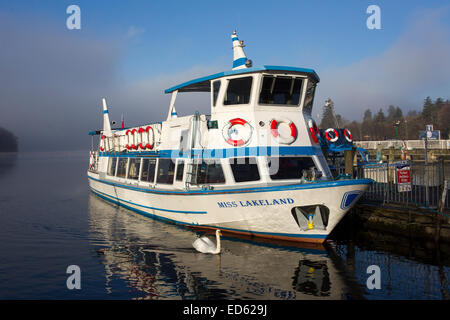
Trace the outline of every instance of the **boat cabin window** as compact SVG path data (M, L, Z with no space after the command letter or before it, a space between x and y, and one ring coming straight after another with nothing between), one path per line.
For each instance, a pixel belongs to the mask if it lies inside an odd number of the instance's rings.
M117 172L116 176L118 177L125 178L126 176L126 170L128 158L119 158L117 168Z
M129 163L128 174L128 178L137 180L139 177L139 175L141 160L140 158L130 158Z
M264 76L263 79L261 90L259 98L259 104L280 105L285 105L298 106L299 104L302 87L303 80L301 78L297 78L282 76Z
M248 104L250 101L250 96L253 77L244 77L240 78L232 79L228 81L228 86L225 97L224 101L224 105Z
M305 100L303 110L305 111L309 114L311 114L312 109L313 105L314 95L315 93L316 83L311 80L308 80L308 85L306 91Z
M157 183L164 184L173 184L174 175L175 171L175 164L173 160L171 159L159 159L158 162L158 166Z
M221 83L219 79L218 81L214 81L213 84L213 106L217 105L216 104L216 100L217 102L218 95L220 88L220 83Z
M178 181L182 181L183 180L184 164L184 160L178 160L176 176L176 180Z
M309 171L307 170L315 169L315 165L311 157L268 157L267 160L269 168L269 173L272 180L293 179L301 179L303 175L304 170Z
M256 160L256 158L251 158L245 157L247 158L230 158L230 163L235 182L240 182L255 181L260 180L260 177Z
M110 159L109 157L108 168L107 174L111 176L115 176L117 160L118 159L114 157L111 157Z
M156 159L143 159L142 168L141 181L149 182L153 183L154 181L155 172L156 164Z
M197 184L216 184L225 183L225 177L220 162L216 160L205 160L200 163L197 163L197 169L196 167L197 177Z

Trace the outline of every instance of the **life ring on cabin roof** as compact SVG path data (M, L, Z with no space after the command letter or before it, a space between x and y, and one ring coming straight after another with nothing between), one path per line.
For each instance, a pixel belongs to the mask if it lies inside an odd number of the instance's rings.
M351 134L350 130L346 129L344 129L344 135L346 139L348 142L352 142L353 140L352 134Z
M279 142L285 144L289 144L293 143L296 139L298 134L297 128L293 122L292 121L283 119L278 121L274 119L270 121L270 129L273 136L273 137L277 138ZM285 137L281 136L278 130L278 127L280 123L287 123L290 129L290 133L289 137Z
M336 129L332 128L330 128L326 130L324 134L326 139L331 142L336 142L338 140L339 136L339 135Z
M222 132L224 138L227 143L233 146L241 146L246 144L250 141L252 134L253 129L251 125L245 120L240 118L235 118L228 121L223 128ZM237 125L240 125L247 128L248 132L247 137L239 139L232 139L231 135L234 133L238 134L239 133L236 129L236 127L233 131L232 128Z
M309 119L308 123L309 131L310 131L311 137L314 143L318 144L319 142L319 131L317 126L314 120L313 119Z

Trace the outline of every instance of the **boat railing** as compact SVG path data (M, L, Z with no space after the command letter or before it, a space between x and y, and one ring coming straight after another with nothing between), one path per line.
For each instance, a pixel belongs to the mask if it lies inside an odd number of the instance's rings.
M98 168L99 152L94 150L91 150L90 152L89 165L88 171L95 173L98 173Z

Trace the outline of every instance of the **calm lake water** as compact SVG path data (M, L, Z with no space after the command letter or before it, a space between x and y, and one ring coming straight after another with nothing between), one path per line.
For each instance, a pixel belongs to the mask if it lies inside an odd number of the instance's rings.
M356 228L351 221L344 220L327 246L295 246L277 242L253 242L247 239L224 237L222 255L208 255L197 253L191 245L198 235L194 231L144 217L122 208L110 204L89 193L86 174L88 151L79 152L0 154L0 299L269 299L449 299L450 264L447 249L436 250L432 245L405 241ZM69 290L66 285L67 276L66 270L69 265L78 265L81 270L81 290ZM369 265L379 265L381 272L381 289L369 290L366 286Z

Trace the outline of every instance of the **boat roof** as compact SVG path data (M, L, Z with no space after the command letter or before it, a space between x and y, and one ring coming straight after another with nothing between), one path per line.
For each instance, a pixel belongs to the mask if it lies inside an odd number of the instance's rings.
M210 92L210 80L211 80L225 76L235 75L249 73L265 71L285 71L298 73L305 74L311 76L318 82L320 81L319 77L313 69L283 66L265 65L261 67L253 67L249 68L226 71L195 79L188 81L165 90L165 93L170 93L177 90L180 92Z

